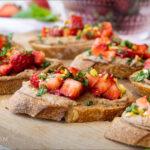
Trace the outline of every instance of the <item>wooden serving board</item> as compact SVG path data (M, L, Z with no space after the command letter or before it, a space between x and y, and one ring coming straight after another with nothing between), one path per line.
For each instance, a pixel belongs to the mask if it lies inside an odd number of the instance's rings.
M62 122L58 122L34 119L27 116L16 115L9 112L6 108L8 100L10 96L1 96L0 99L0 144L8 147L12 149L35 149L39 150L44 149L118 149L123 150L132 149L138 149L136 148L113 142L104 138L104 132L106 131L110 124L110 122L103 121L99 122L85 123L72 123L70 124ZM129 83L128 81L122 81L125 85L126 86L134 93L134 91L132 87Z
M134 149L138 149L133 147L113 142L104 138L104 132L109 128L110 122L105 122L79 123L74 123L70 124L62 122L58 122L34 119L27 116L23 116L15 115L11 113L5 108L7 105L7 101L10 96L0 96L0 144L8 147L11 149L27 150L34 149L38 150L55 149L110 149L121 150ZM29 48L27 41L34 35L31 33L27 34L15 36L15 41L23 45L27 48ZM133 88L128 81L122 81L124 85L128 88L133 92L135 96L137 96Z

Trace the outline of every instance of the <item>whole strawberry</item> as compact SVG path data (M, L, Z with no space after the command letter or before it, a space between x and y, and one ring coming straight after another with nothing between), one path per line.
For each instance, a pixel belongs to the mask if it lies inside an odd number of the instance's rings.
M10 57L10 62L14 71L18 73L25 70L26 69L30 68L34 63L34 58L32 54L24 53L19 53L17 54L16 54Z

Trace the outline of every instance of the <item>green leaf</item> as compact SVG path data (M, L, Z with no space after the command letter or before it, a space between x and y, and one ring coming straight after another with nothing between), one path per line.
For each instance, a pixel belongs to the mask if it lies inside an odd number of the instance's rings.
M88 79L83 79L82 83L84 86L88 86Z
M145 80L143 79L148 79L150 76L150 71L149 70L145 70L145 69L141 71L135 75L132 79L135 81L139 82Z
M129 41L127 40L125 40L121 42L120 45L120 46L125 47L132 48L133 44Z
M48 61L46 59L42 65L42 68L44 68L48 67L51 63Z
M89 101L85 101L85 105L88 106L90 106L94 104L93 101L87 100Z
M18 14L13 17L20 18L32 18L42 21L51 21L51 22L59 20L57 19L59 18L50 11L41 7L40 7L37 5L33 3L32 3L27 10L19 12Z
M47 89L45 88L39 88L38 93L37 92L36 96L41 96L47 92Z

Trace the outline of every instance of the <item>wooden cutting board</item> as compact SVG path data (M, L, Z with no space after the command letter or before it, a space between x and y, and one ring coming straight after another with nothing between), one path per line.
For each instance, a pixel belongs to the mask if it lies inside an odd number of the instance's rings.
M35 149L39 150L44 149L116 149L124 150L131 149L138 149L128 146L110 141L104 138L104 132L106 131L110 124L110 122L103 121L99 122L85 123L72 123L70 124L62 122L58 122L34 119L27 116L16 115L11 113L6 109L8 100L10 96L0 96L0 144L8 147L12 149ZM134 93L134 89L133 88L128 81L122 81L125 85L127 87Z
M7 105L7 101L10 96L0 96L0 144L8 147L11 149L17 149L26 150L35 149L39 150L56 149L107 149L123 150L132 149L138 149L129 146L110 141L104 138L104 133L110 125L110 122L103 122L81 123L75 123L69 124L62 122L55 122L51 121L39 120L31 118L24 116L15 115L11 113L5 108ZM19 35L15 36L15 40L20 43L26 47L30 47L27 44L27 40L34 34L27 34L25 35ZM128 81L122 81L125 85L127 87L133 92L135 96L137 96L133 88Z

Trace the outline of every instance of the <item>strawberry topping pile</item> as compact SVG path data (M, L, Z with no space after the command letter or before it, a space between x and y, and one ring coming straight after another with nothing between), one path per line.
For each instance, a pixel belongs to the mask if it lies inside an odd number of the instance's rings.
M143 59L145 59L150 58L150 54L148 50L148 45L144 44L135 44L129 41L125 40L121 40L120 38L116 37L109 38L105 37L101 37L103 38L97 38L93 44L91 50L91 54L97 57L103 58L107 61L113 61L116 56L118 57L125 58L129 58L133 59L137 56Z
M75 100L88 90L95 96L112 100L118 99L122 97L122 96L126 91L126 90L123 85L119 84L115 78L111 75L107 74L109 73L98 74L96 70L91 68L86 71L81 71L76 69L76 68L71 67L65 68L67 67L62 67L57 70L52 72L53 73L45 73L35 74L30 78L30 82L31 84L34 88L38 88L38 91L37 96L41 96L42 95L46 93L44 92L49 92L49 93L58 95L68 97L73 100Z
M81 16L73 15L71 16L70 16L69 20L65 21L65 25L62 27L57 27L49 28L43 27L43 29L41 31L41 36L44 37L51 36L55 37L68 36L76 36L77 39L83 38L84 39L94 39L98 37L106 37L110 38L113 34L113 31L111 23L107 22L104 22L100 24L95 25L91 25L85 24L84 26L83 20Z
M39 51L20 51L12 45L12 43L10 37L0 36L0 46L1 44L0 53L0 76L10 75L22 72L23 71L26 69L34 69L38 68L43 67L43 68L48 66L49 65L49 61L48 63L45 58L45 54L43 52Z

